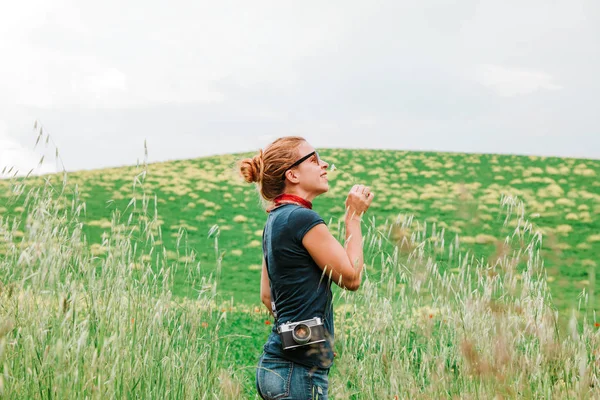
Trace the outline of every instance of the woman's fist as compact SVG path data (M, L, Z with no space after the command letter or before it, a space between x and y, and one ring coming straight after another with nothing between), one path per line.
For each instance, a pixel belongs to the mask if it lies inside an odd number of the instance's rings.
M359 217L366 212L371 204L374 197L374 193L370 191L369 187L362 185L354 185L350 191L347 198L345 203L347 212L347 216L352 217L356 216Z

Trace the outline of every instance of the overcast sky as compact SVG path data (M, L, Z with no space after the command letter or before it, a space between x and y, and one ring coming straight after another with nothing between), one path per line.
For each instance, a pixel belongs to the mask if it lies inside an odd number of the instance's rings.
M143 157L143 142L147 139L150 162L260 149L278 136L297 134L305 136L316 147L371 148L552 155L600 159L600 1L594 0L369 1L238 2L232 1L37 1L3 2L0 23L0 166L14 166L25 174L39 162L44 146L35 149L34 121L38 119L56 143L67 171L134 164ZM52 147L38 173L57 170Z

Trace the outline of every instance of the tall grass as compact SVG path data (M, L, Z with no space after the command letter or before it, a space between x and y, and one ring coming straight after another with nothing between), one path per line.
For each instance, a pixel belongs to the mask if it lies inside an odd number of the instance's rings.
M26 218L1 218L0 235L6 253L0 260L0 398L255 398L252 369L259 349L249 348L237 365L227 364L227 344L222 340L228 321L215 302L218 280L203 276L199 264L185 263L187 283L195 295L176 299L171 294L175 266L160 255L167 250L153 244L161 234L156 207L149 213L150 199L144 194L129 204L129 215L117 211L102 244L106 255L94 256L82 232L80 217L86 206L78 199L76 187L67 202L67 176L59 188L49 182L25 192L25 185L16 185L14 192L25 197ZM523 216L522 203L510 197L502 199L508 220L517 218L518 225L492 263L461 252L459 237L446 244L444 232L405 216L378 228L373 221L366 221L365 247L368 265L362 287L357 293L336 291L336 362L330 378L330 398L341 399L447 398L584 398L598 396L599 333L589 321L572 320L568 330L560 330L550 297L540 252L542 237ZM219 263L218 229L214 228L216 256ZM178 244L186 242L184 231ZM144 174L135 178L142 184Z
M516 198L504 197L502 203L506 212L505 224L516 218L518 227L505 240L503 249L496 256L493 263L456 251L460 246L458 237L450 243L444 243L444 230L436 232L435 224L429 229L408 217L392 222L385 233L371 224L368 235L368 248L374 260L378 255L381 273L377 280L366 279L360 291L351 295L343 293L338 300L339 308L337 373L331 377L331 392L338 398L382 399L387 398L587 398L599 396L600 336L596 327L584 319L581 324L572 316L567 330L559 328L557 311L553 308L540 252L543 243L542 236L524 216L523 203ZM395 240L398 245L393 253L381 252L382 242ZM440 272L440 263L446 264L445 272Z
M223 386L234 395L240 388L231 383L230 375L220 363L223 349L218 337L223 315L215 306L212 295L214 282L198 277L194 266L189 266L190 285L201 295L194 299L174 299L170 291L173 268L160 255L153 257L141 250L146 242L153 240L153 219L139 217L147 216L148 202L142 197L144 209L122 222L119 213L114 214L110 233L105 235L102 245L107 251L104 257L93 256L82 232L79 217L86 207L77 198L76 189L71 204L66 201L65 184L59 191L47 180L45 185L33 188L25 194L23 185L17 185L25 197L26 220L3 218L0 222L0 232L6 253L0 260L0 398L162 398L211 398L215 388ZM24 230L24 235L15 235L19 228ZM157 260L152 267L146 260Z

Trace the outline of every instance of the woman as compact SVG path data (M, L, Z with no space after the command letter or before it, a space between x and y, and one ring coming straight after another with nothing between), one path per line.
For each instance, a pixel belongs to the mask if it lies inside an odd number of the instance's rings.
M344 289L355 291L360 287L363 262L361 216L369 208L374 196L368 187L356 185L351 189L346 200L346 241L345 248L332 236L323 220L312 208L312 201L319 195L328 191L327 163L322 160L312 146L301 137L284 137L275 141L254 157L242 160L239 166L241 174L248 183L256 182L262 197L273 205L269 208L263 235L263 263L261 281L261 299L276 320L260 358L256 376L257 389L262 399L327 399L328 374L333 361L333 344L334 334L331 280ZM310 321L316 325L311 330L314 334L306 345L298 336L292 339L289 322ZM292 331L301 335L307 331ZM279 333L278 327L285 332Z

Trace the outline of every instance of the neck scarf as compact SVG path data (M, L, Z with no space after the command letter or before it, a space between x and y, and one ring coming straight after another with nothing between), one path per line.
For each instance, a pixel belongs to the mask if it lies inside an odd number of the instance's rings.
M284 193L278 196L274 200L274 206L268 209L267 208L267 213L280 206L286 204L295 204L312 210L312 203L296 195Z

